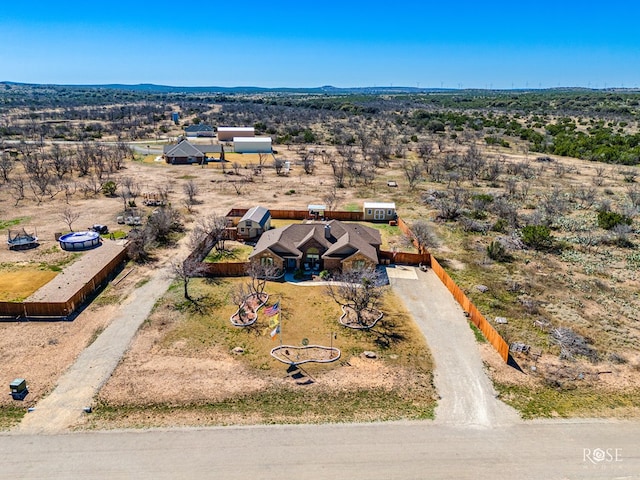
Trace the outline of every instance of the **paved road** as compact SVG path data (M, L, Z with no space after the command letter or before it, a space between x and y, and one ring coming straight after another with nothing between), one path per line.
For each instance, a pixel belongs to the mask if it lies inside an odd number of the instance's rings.
M157 299L166 291L171 282L166 270L159 270L149 282L134 291L122 304L117 315L93 343L80 354L75 362L62 376L52 393L37 403L34 411L27 414L19 425L18 430L24 433L51 433L63 431L75 423L83 413L83 408L92 405L94 396L110 376L129 346L139 327L148 316ZM81 316L89 313L85 311L74 321L82 321Z
M93 432L59 435L0 435L0 460L2 479L181 479L350 479L354 480L451 478L460 479L640 479L640 423L603 422L587 423L553 421L549 423L523 423L498 428L462 427L426 422L248 427L226 427L206 429L109 432Z
M435 412L436 422L458 425L470 425L493 426L519 422L519 416L515 410L495 398L496 392L487 376L472 332L461 308L447 289L432 271L423 272L413 267L397 266L386 270L394 290L402 299L425 336L435 361L434 382L440 398Z

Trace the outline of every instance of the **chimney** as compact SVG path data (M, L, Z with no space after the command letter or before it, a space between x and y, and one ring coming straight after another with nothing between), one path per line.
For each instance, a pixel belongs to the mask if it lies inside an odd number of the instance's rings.
M324 227L324 235L327 240L331 239L331 226L328 224L327 223Z

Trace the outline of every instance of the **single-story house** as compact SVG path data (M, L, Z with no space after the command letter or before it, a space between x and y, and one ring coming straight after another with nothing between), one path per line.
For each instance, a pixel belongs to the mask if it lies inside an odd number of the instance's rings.
M261 235L265 232L270 229L271 216L269 210L260 206L255 206L247 211L240 220L237 226L238 237L244 239L252 239Z
M203 124L196 124L185 127L185 132L187 137L214 137L214 130L211 126Z
M346 223L335 220L325 222L314 222L295 224L267 231L259 239L252 253L249 257L249 261L277 267L281 271L293 271L298 269L306 271L319 271L324 270L337 271L346 268L356 268L368 265L376 266L379 262L379 251L381 243L381 236L378 230L355 223Z
M234 137L255 137L255 127L230 127L218 126L217 131L218 141L232 141Z
M223 146L218 144L206 145L195 145L184 139L175 145L166 145L163 149L163 156L166 163L173 164L191 164L195 163L199 164L206 163L209 158L213 157L213 154L218 153L221 160L224 156L224 151Z
M397 219L396 205L392 202L387 203L385 202L364 202L363 209L363 220L368 221L389 221Z
M272 154L272 141L271 137L234 137L233 140L234 148L234 152L239 153L265 153Z

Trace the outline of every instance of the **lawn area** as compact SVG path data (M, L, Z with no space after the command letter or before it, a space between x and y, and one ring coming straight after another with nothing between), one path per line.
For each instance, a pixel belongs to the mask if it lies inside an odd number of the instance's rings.
M173 286L157 305L132 348L131 361L124 359L110 381L101 392L94 413L88 420L88 428L143 427L169 425L197 425L371 421L432 418L436 402L432 379L432 361L424 338L398 298L390 290L385 296L382 308L386 316L370 331L359 331L342 327L338 322L341 309L326 297L323 287L304 287L270 281L265 290L270 296L267 306L279 300L281 307L281 336L271 339L269 321L259 310L257 323L247 328L234 327L228 320L238 307L231 302L232 292L248 279L221 279L214 282L194 278L190 287L192 296L199 299L199 308L194 308L181 296L181 285ZM269 351L281 341L286 345L300 346L304 343L337 347L342 353L340 360L329 364L304 364L303 382L287 374L288 366L272 358ZM195 365L191 378L199 380L192 396L179 401L167 391L174 388L170 372L175 371L176 379L182 378L184 364ZM129 395L123 385L124 379L135 384L137 377L158 388L157 392L143 392L138 388L136 397ZM227 369L226 365L231 365L234 380L229 383L219 378ZM377 358L367 359L362 355L365 350L375 352ZM203 359L216 357L215 362L208 363ZM240 347L242 354L231 353ZM135 358L146 358L142 364Z
M356 222L368 227L376 229L380 232L382 241L381 249L389 251L394 251L417 253L416 248L409 242L407 238L399 228L398 226L392 226L386 223Z
M37 268L9 268L0 266L0 301L21 302L55 277L58 273L49 269L45 270Z
M253 247L239 242L231 241L227 241L225 244L225 250L222 251L212 250L204 260L205 262L214 263L243 262L248 261L248 257L253 252Z

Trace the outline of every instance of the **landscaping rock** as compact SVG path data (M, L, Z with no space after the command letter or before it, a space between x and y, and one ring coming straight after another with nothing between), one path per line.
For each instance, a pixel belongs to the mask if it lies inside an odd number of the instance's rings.
M488 291L489 289L487 286L483 285L476 285L475 288L482 293L484 293Z
M495 323L500 324L507 324L508 322L507 318L503 317L495 317Z
M235 354L243 354L245 350L241 347L237 346L239 347L236 347L231 351Z
M371 351L364 351L361 355L365 358L371 359L375 359L377 358L377 354L375 352Z

